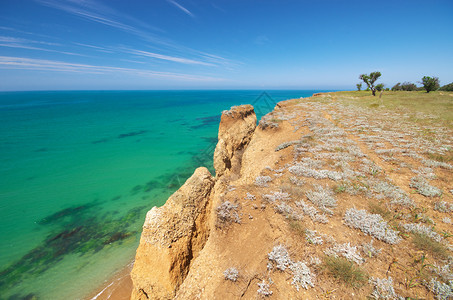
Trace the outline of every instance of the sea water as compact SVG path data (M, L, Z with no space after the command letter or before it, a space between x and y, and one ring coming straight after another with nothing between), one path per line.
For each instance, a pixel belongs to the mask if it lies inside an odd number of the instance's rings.
M0 92L0 299L21 299L25 297L43 299L77 299L85 297L106 279L133 259L146 213L151 207L163 205L168 197L200 166L206 166L213 172L212 157L216 142L221 112L234 105L254 104L258 117L270 111L279 100L311 96L315 91L60 91L56 92Z

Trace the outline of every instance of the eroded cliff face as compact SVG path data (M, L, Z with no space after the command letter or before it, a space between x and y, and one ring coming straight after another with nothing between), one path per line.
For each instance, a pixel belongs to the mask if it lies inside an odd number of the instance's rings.
M139 246L137 250L133 269L131 273L134 288L130 299L169 299L173 298L189 272L191 265L205 245L215 224L213 203L219 202L219 197L226 188L224 176L239 173L243 152L252 138L256 125L256 116L251 105L236 106L222 114L219 132L219 141L215 150L214 161L217 177L213 178L206 168L198 168L179 190L172 195L162 207L154 207L147 213Z
M168 299L173 297L176 290L183 281L188 272L190 264L204 245L209 235L209 226L207 222L207 213L210 209L209 200L214 183L214 179L206 168L198 168L182 187L169 198L163 207L153 207L147 214L143 228L140 244L137 250L135 262L131 275L134 287L131 299Z
M241 162L243 153L252 138L254 131L255 131L257 119L253 107L250 105L244 105L233 107L228 111L222 112L221 121L219 126L218 141L214 155L214 167L216 171L216 176L219 177L226 175L238 174L240 171Z

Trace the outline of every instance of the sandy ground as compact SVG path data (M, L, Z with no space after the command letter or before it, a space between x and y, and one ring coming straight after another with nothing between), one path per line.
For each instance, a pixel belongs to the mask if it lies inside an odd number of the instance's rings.
M133 262L131 262L121 270L117 272L114 276L105 281L105 283L90 294L86 299L93 300L103 300L107 299L114 300L118 300L129 299L131 294L132 288L132 281L130 275L131 269L132 271Z

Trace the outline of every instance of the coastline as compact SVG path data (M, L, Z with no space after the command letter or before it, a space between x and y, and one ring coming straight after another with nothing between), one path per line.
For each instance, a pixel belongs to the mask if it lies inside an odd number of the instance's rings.
M118 300L129 299L132 291L132 282L130 274L135 260L131 260L125 267L121 269L117 272L111 277L106 280L103 284L92 291L85 299L88 300Z

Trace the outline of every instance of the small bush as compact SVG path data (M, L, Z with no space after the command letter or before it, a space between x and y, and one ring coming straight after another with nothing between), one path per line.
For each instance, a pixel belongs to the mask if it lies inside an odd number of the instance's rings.
M239 276L239 273L237 269L233 267L231 268L229 268L223 272L225 279L225 280L229 280L235 282L236 282Z
M217 226L220 227L230 224L233 222L241 224L241 220L238 211L237 213L238 208L238 204L234 204L229 201L224 201L221 205L217 207Z
M326 255L331 256L338 257L338 255L340 255L349 260L358 264L362 264L365 260L361 257L356 246L351 246L349 242L344 244L336 244L332 247L327 249L324 251Z
M432 278L428 286L431 291L436 295L436 299L443 300L453 299L453 281L450 281L449 284L443 283L438 281Z
M369 214L364 210L358 210L354 208L349 208L346 212L344 217L345 223L348 226L359 229L363 232L372 236L387 243L391 244L395 244L401 241L397 231L392 230L380 215L374 214Z
M293 279L291 284L294 285L297 291L302 287L302 288L307 289L311 286L311 287L315 287L313 282L314 278L314 274L311 274L310 270L306 265L305 263L299 261L299 262L292 263L289 267L293 274Z
M404 224L403 227L406 231L416 234L420 234L425 235L430 238L438 242L441 242L443 238L436 232L430 227L419 223L411 223L407 224Z
M337 205L336 200L333 196L333 191L327 187L323 187L319 185L315 186L316 191L307 191L306 194L307 198L314 204L319 207L322 211L331 215L333 214L333 211L329 208L335 208Z
M266 283L266 282L264 279L263 281L258 283L259 289L257 291L258 294L264 297L268 297L268 296L272 295L273 292L270 289L270 284Z
M383 249L376 249L373 245L373 240L372 240L368 243L366 243L362 245L362 250L365 254L371 258L373 257L377 257L382 250Z
M321 245L323 244L323 240L321 235L317 235L317 231L315 230L311 230L307 229L305 232L306 236L306 241L311 244L317 245Z
M272 179L270 176L257 176L255 180L255 185L261 187L267 187L269 182L273 180Z
M448 212L453 212L453 204L449 203L445 201L439 201L441 202L436 202L434 205L434 210L441 212L447 213Z
M318 210L314 207L307 204L303 201L302 200L297 202L296 203L297 206L302 208L304 214L309 216L312 220L314 222L318 222L324 224L328 223L328 219L326 215L322 214L320 214Z
M367 277L364 271L353 263L344 258L331 256L327 256L325 259L325 266L328 272L336 278L351 286L355 287L359 287L366 283Z
M271 194L267 194L263 195L263 199L268 201L269 202L273 203L277 201L285 201L290 200L290 196L288 193L280 192L274 192Z
M398 297L394 290L393 285L393 280L390 276L388 279L371 278L368 282L374 286L373 291L371 295L370 296L375 299L394 299L398 298Z
M286 248L282 245L279 245L274 247L272 251L268 254L268 259L272 262L276 264L277 269L281 270L282 271L286 270L292 262L290 258L289 254Z
M442 195L442 191L438 188L430 185L424 178L420 176L416 176L416 177L411 178L410 185L410 187L415 188L419 194L420 194L426 197L431 197L440 196Z

